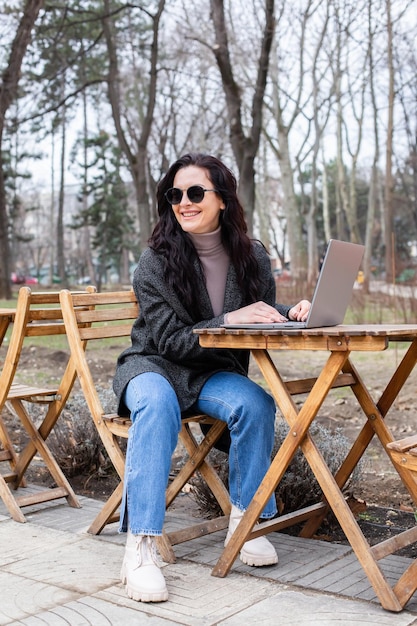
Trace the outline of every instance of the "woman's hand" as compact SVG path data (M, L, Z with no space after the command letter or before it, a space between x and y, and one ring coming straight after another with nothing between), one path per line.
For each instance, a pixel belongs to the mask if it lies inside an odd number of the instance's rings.
M273 307L262 301L257 302L237 310L229 312L225 317L225 323L234 324L284 322L288 320L283 316Z
M306 300L302 300L289 310L289 319L296 321L306 321L311 305L310 301Z

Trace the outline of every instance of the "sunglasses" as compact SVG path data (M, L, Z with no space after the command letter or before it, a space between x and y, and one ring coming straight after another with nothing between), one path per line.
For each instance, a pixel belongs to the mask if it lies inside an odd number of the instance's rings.
M180 203L182 199L184 191L185 191L190 202L195 203L199 203L203 201L206 192L216 192L216 189L206 189L199 185L193 185L186 190L182 190L178 188L172 188L168 189L165 195L166 200L172 205L176 205Z

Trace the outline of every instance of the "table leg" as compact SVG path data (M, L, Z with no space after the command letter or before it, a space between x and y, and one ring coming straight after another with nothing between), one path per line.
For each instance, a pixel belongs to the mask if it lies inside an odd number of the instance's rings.
M309 428L333 383L349 356L348 352L332 352L326 364L306 400L298 415L294 404L267 351L254 350L253 354L275 398L290 426L290 431L281 446L243 518L212 572L214 576L223 577L228 573L244 542L249 538L265 534L259 528L251 536L251 532L267 501L276 488L297 449L301 448L331 508L338 520L384 609L398 612L402 609L402 605L383 574L371 552L369 545L359 527L339 487L308 432Z
M389 457L389 451L386 447L387 443L393 441L393 437L384 420L387 413L410 373L415 362L417 352L415 348L403 358L403 365L397 369L386 389L377 405L370 395L360 375L349 358L343 366L343 372L351 374L357 383L350 386L367 420L353 444L343 463L336 474L335 479L340 489L344 486L361 459L373 438L376 434ZM404 469L394 465L414 501L417 505L417 484L412 474ZM311 537L319 527L326 514L325 512L308 522L299 535L303 537Z

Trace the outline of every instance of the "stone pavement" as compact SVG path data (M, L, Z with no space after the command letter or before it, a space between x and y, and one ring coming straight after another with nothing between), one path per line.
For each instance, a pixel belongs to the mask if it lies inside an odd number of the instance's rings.
M278 551L279 565L262 568L250 568L237 560L227 578L221 579L210 576L211 569L221 553L225 531L176 546L177 564L163 566L170 595L169 602L151 604L137 603L127 598L119 579L124 540L115 526L107 527L99 537L88 536L86 529L103 503L81 496L82 509L72 509L64 500L25 508L26 525L12 521L0 501L0 625L99 626L103 625L154 626L182 625L197 626L240 626L245 623L284 626L377 624L399 626L417 625L417 597L412 599L402 613L390 613L382 609L362 569L349 547L273 533L269 536ZM391 555L382 561L385 575L391 580L397 578L411 560ZM175 507L167 513L167 530L181 527L189 515L181 505L181 497Z

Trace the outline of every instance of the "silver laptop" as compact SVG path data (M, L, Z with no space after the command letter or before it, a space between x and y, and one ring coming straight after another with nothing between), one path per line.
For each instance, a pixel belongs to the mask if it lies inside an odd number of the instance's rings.
M297 328L314 328L337 325L342 323L351 299L354 285L364 253L364 246L347 242L331 239L329 242L316 286L307 320L303 322L290 321L281 323L223 324L224 328L274 329Z

